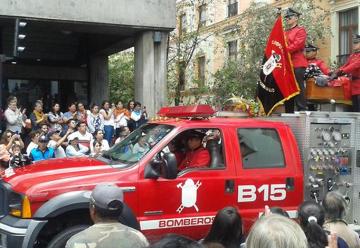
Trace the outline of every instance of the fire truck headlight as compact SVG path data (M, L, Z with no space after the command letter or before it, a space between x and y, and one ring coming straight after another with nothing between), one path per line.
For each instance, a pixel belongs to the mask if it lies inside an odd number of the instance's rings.
M9 211L10 215L21 218L31 218L31 209L30 202L27 196L24 196L15 192L11 192L9 199Z

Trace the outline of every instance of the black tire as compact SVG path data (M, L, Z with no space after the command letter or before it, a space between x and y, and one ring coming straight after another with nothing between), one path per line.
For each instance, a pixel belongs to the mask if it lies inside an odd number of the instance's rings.
M72 236L89 227L89 225L77 225L68 228L59 233L51 240L47 246L47 248L64 248L67 242Z

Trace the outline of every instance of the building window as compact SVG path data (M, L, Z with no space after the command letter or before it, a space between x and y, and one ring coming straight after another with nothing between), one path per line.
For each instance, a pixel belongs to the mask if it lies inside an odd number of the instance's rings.
M205 62L206 64L205 56L202 56L197 58L197 72L198 86L200 87L205 85Z
M187 29L186 31L186 14L182 14L181 16L180 14L179 23L179 34L181 35L185 33L186 33Z
M236 16L238 13L238 1L236 0L228 0L228 17Z
M353 35L357 34L358 27L359 23L358 16L358 8L354 8L346 11L339 12L339 51L338 62L341 64L345 63L345 62L347 58L352 52L352 39Z
M231 41L227 43L228 47L228 59L232 61L235 61L237 58L237 40L233 40L235 41Z
M199 6L199 26L202 27L206 25L206 4L203 4Z

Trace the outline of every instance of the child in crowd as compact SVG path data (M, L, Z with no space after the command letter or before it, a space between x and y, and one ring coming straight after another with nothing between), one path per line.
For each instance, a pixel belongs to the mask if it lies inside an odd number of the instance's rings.
M31 162L28 156L22 154L21 151L21 146L17 144L14 144L12 148L12 154L10 158L9 166L12 168L18 168L31 163Z

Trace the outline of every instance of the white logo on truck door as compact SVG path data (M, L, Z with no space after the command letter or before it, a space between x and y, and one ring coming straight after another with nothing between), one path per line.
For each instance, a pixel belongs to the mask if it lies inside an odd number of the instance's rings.
M255 185L239 185L238 188L238 202L252 202L256 201L259 196L260 198L262 194L263 196L263 201L280 201L285 200L286 196L286 185L284 184L273 184L269 185L267 184L263 184L265 185L261 185L258 189Z
M199 181L196 182L196 185L192 179L187 179L184 184L181 183L177 184L177 187L182 189L182 195L181 204L177 210L178 214L179 212L180 214L185 207L187 208L194 207L197 212L199 211L199 210L196 204L197 198L197 189L201 186L201 182Z

